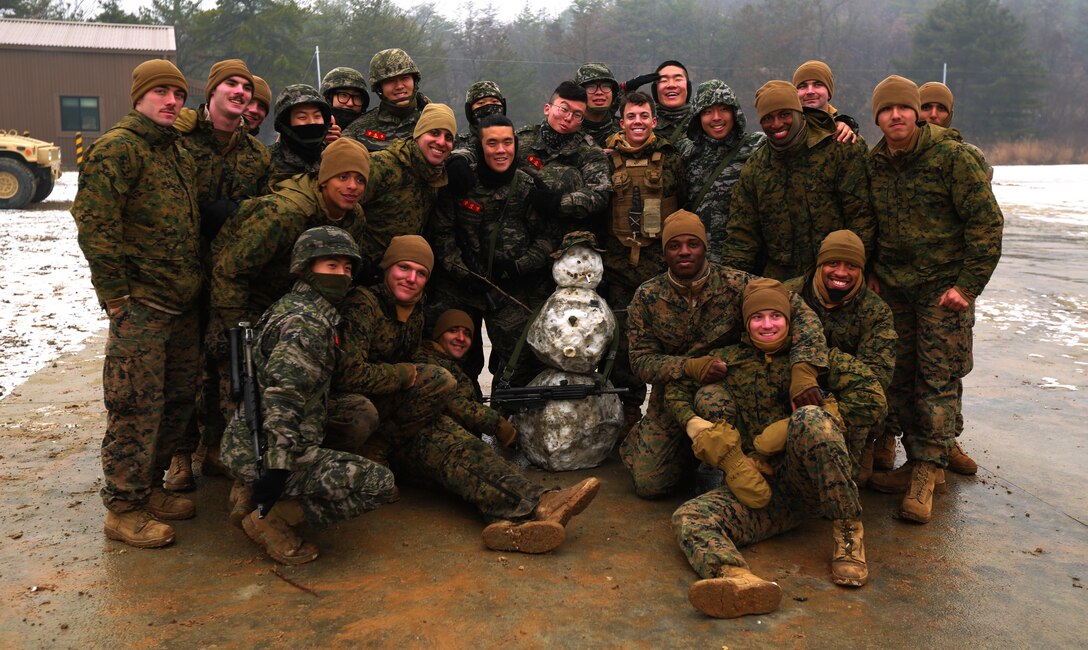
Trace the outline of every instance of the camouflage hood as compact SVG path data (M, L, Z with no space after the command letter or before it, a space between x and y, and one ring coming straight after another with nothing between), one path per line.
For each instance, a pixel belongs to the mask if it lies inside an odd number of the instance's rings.
M479 100L490 97L500 100L502 108L501 114L506 115L507 107L507 101L498 85L494 81L485 80L476 82L471 85L466 93L465 110L465 114L469 124L475 127L479 119L473 114L472 105Z
M687 130L688 137L694 140L702 131L701 121L697 118L701 112L714 105L723 105L732 109L734 114L734 127L733 132L740 136L746 130L746 118L732 89L723 80L713 79L700 84L692 105L692 118Z

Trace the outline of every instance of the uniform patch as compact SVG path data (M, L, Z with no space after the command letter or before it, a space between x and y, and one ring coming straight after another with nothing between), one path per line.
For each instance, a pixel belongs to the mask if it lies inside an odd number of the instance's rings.
M482 212L482 206L466 198L459 201L459 204L463 207L477 214Z
M382 141L386 140L386 133L370 130L366 130L365 135L366 137Z
M543 161L535 155L529 155L527 159L529 163L533 165L538 170L542 169L544 165Z

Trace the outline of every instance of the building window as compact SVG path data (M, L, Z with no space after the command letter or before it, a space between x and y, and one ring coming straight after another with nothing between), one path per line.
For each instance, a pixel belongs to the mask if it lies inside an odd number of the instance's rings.
M100 131L99 108L99 97L79 97L64 96L60 97L61 105L61 131Z

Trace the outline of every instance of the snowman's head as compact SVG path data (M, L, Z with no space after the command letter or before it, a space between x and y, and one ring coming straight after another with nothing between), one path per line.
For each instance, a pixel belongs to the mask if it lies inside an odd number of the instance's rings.
M599 253L586 245L578 244L565 249L558 259L553 263L552 270L553 278L558 287L570 287L590 289L595 289L602 279L604 270L603 261Z

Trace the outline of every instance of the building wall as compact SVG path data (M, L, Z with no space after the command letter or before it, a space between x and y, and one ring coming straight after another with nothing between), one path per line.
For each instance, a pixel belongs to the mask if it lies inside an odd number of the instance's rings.
M0 95L0 129L28 131L31 137L52 142L62 147L62 162L65 169L76 169L75 131L63 131L61 119L61 96L97 97L99 109L99 131L83 131L84 152L94 140L131 110L130 86L132 69L140 63L152 58L165 58L176 62L176 53L67 51L54 49L16 49L10 47L0 47L0 70L4 71L4 90Z

